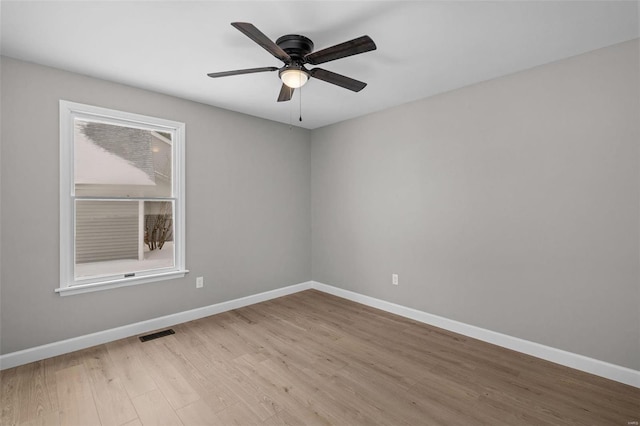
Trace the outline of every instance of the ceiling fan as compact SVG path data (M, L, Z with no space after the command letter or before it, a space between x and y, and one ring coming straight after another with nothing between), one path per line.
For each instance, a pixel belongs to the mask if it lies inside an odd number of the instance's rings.
M241 22L235 22L230 24L284 63L283 67L263 67L212 73L206 74L210 77L214 78L244 74L277 71L279 76L283 83L278 98L278 102L289 101L293 95L294 89L301 87L312 77L357 92L365 87L366 83L320 68L306 69L305 64L316 65L346 57L374 50L376 46L372 39L367 35L314 52L313 53L314 43L308 38L301 35L285 35L278 38L275 43L252 24Z

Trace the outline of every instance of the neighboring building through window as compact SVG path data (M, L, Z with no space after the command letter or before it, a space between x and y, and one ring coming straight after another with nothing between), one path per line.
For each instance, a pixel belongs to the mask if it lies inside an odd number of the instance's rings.
M184 257L184 124L176 122L64 101L60 101L61 133L61 256L61 281L58 293L71 294L182 276L186 273Z

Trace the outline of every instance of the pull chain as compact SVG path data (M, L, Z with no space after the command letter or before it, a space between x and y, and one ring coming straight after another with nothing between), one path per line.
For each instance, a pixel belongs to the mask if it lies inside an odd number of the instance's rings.
M301 117L302 111L302 87L300 87L299 92L299 121L302 122L302 115Z

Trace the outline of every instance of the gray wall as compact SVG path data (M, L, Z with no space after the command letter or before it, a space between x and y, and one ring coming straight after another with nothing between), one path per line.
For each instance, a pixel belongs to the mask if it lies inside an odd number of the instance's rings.
M308 131L195 103L3 57L1 62L1 173L2 213L0 319L0 353L6 353L224 301L310 280L310 135ZM187 267L191 272L186 278L61 298L53 290L59 286L59 103L61 99L186 122L186 241ZM195 289L195 276L205 276L205 288Z
M640 369L640 230L639 83L638 44L636 40L313 131L312 137L312 275L314 280L485 328L631 368ZM391 273L399 273L399 287L391 286Z

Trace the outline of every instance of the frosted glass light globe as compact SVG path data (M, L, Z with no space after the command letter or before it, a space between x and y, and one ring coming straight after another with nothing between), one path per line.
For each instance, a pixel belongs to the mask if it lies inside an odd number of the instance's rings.
M308 75L304 71L296 69L290 69L283 71L280 75L281 79L284 84L293 89L301 87L308 81Z

